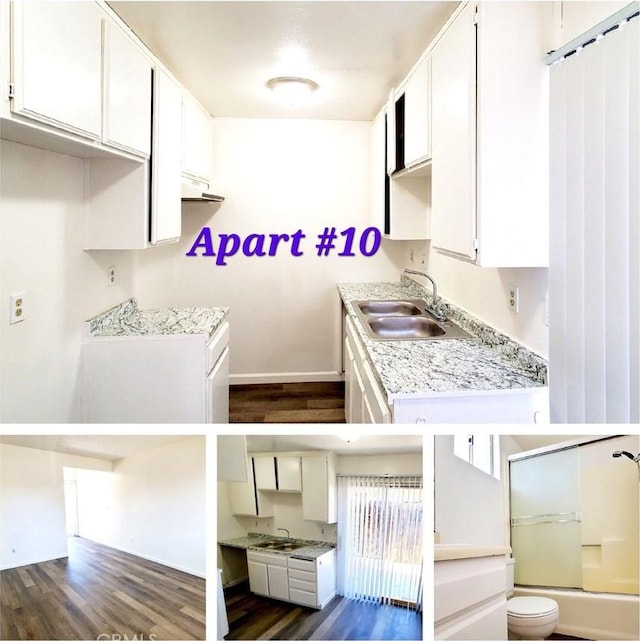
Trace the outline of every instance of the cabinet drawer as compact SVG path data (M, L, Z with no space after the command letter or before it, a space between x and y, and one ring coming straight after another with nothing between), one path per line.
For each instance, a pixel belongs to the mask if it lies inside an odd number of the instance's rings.
M289 585L290 591L294 590L298 590L311 593L316 594L316 588L315 577L313 581L306 581L295 579L291 577L291 573L289 573Z
M314 571L306 571L302 570L294 569L289 566L289 577L301 581L315 583L316 575Z
M259 563L261 563L272 566L278 566L287 567L287 557L283 555L263 553L248 551L247 556L248 561Z
M315 561L302 559L289 558L288 563L288 567L291 569L304 570L302 571L313 572L315 575Z
M290 600L293 602L312 607L317 607L317 599L315 593L312 593L300 590L294 589L290 589Z
M345 316L346 322L346 331L347 337L354 352L354 356L357 355L362 360L366 360L366 354L354 322L348 314Z
M210 372L225 348L229 341L230 325L228 321L225 321L215 333L213 337L207 346L206 359L206 373Z

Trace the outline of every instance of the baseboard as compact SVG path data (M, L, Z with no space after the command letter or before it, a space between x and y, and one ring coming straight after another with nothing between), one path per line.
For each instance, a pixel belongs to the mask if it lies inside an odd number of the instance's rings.
M301 372L290 372L286 373L246 374L234 374L230 375L229 380L231 385L238 384L271 384L317 382L338 382L344 379L343 374L336 372L311 372L307 373Z
M67 553L56 556L50 557L50 556L39 558L34 558L30 560L24 561L20 561L16 564L0 565L0 571L1 571L23 567L31 565L53 561L60 559L69 558Z
M101 545L112 548L155 563L201 578L206 579L206 573L201 572L175 564L166 561L166 560L143 554L139 552L127 548L105 543L101 541L97 541L92 539L86 539L91 540Z

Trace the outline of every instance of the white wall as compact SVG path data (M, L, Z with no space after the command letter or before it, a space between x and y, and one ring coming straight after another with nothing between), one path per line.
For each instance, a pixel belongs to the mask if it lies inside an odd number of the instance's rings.
M84 161L7 141L0 141L0 208L2 213L0 243L0 317L2 321L0 340L0 421L5 422L76 422L80 420L79 388L80 333L83 321L131 296L133 289L133 254L129 252L82 252L84 199ZM9 326L9 295L15 292L25 292L25 321ZM108 287L107 270L112 263L118 266L118 284Z
M547 358L549 329L544 322L545 297L548 292L548 268L492 268L480 267L443 255L432 249L428 241L408 244L403 266L427 272L436 280L439 295L540 355ZM513 314L508 304L508 285L518 286L520 299L519 314ZM417 275L414 279L430 291L430 284ZM412 266L409 261L409 252L412 247L416 256ZM421 264L421 256L425 255L425 265Z
M0 522L2 526L2 535L0 539L0 570L67 556L63 466L104 470L111 470L111 463L107 461L5 444L0 444Z
M421 453L414 454L365 455L351 456L337 456L336 463L337 473L346 475L371 474L410 474L423 475L423 458Z
M195 436L135 454L115 462L111 474L84 472L77 473L79 528L80 536L203 577L206 571L206 509L205 436Z
M455 544L497 545L508 545L506 524L504 488L502 482L472 466L453 454L453 436L435 436L435 529L440 535L440 543Z
M308 379L316 375L324 379L341 369L341 329L337 283L343 281L399 280L402 246L389 240L374 257L317 257L315 248L317 234L327 226L335 226L339 232L352 225L360 232L370 225L370 123L310 120L272 120L219 118L215 120L214 161L215 173L213 190L227 197L222 205L190 204L183 207L183 239L179 244L139 256L136 287L143 305L228 305L231 309L231 373L237 378L258 375L264 380L294 380L296 372ZM219 233L253 234L294 233L300 229L306 236L301 245L305 256L291 257L289 245L283 245L274 257L229 257L227 266L216 266L215 258L185 257L203 226L210 226L215 239Z

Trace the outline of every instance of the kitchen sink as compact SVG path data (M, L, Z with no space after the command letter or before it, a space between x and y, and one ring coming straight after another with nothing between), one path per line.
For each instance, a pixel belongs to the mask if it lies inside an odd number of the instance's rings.
M372 316L413 316L422 314L420 307L410 301L393 300L387 301L369 301L358 303L358 307L364 314Z
M255 547L270 550L287 551L291 551L305 546L295 543L284 542L276 540L273 540L255 544L250 547Z
M408 300L390 300L354 301L354 307L368 334L373 340L427 340L453 338L471 338L471 336L450 320L441 321L436 319L427 309L425 301L416 298Z
M373 333L377 336L390 339L415 338L428 338L441 336L445 334L445 330L434 320L421 316L417 317L413 316L405 317L386 317L368 321L368 325Z

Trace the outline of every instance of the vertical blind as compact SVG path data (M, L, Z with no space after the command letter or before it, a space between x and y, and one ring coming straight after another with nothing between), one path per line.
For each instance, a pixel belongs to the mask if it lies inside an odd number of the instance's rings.
M640 277L639 240L640 234L638 177L640 173L639 156L639 20L638 16L603 27L600 33L589 32L584 45L553 61L550 71L551 176L550 181L550 366L549 370L551 420L555 422L639 422L639 353Z
M422 596L423 513L422 476L345 476L338 478L338 592L348 598L380 603L403 603L420 607Z

